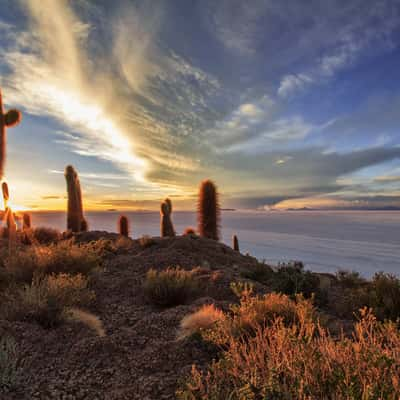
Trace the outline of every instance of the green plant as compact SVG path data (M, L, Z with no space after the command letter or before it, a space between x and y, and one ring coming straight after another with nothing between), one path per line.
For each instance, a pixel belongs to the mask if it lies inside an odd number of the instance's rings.
M126 237L129 237L129 222L127 217L125 216L120 216L118 224L119 230L119 234Z
M0 338L0 390L6 388L12 388L16 385L18 373L18 360L17 347L14 339L8 336L3 336L5 337Z
M358 287L366 283L366 280L363 278L361 276L358 272L354 271L349 271L341 269L336 272L336 277L340 285L341 285L348 288L353 288Z
M22 116L20 112L16 109L12 109L7 112L5 112L3 105L1 89L0 92L0 181L3 177L4 173L4 168L6 156L6 128L9 128L18 125L21 120Z
M69 229L73 232L80 232L82 229L82 225L84 222L82 199L81 188L79 178L77 173L73 166L68 165L65 170L65 176L67 187L68 199L67 222L67 229Z
M158 306L165 307L169 307L185 303L199 293L200 289L200 285L198 280L196 277L197 270L187 271L178 267L174 268L170 267L165 270L159 271L152 269L148 271L144 284L144 291L147 298L150 302Z
M160 228L162 237L171 237L175 236L175 232L171 218L172 208L172 204L171 200L167 197L161 204L160 210L161 220Z
M216 186L211 180L206 180L201 183L200 187L198 209L198 229L200 236L216 240L219 240L219 231L220 211Z
M275 291L294 296L295 295L301 293L307 298L310 298L313 293L318 294L319 290L319 277L309 271L305 271L302 262L292 262L294 263L281 264L276 271L271 277L269 282L274 290Z
M274 273L273 272L271 268L267 265L262 263L258 263L250 266L241 272L242 277L256 281L264 284L268 282L272 277Z

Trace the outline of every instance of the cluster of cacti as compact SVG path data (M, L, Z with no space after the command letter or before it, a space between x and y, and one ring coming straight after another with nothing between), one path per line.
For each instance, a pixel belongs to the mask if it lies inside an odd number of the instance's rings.
M171 237L175 236L175 232L171 218L172 210L172 204L171 200L168 198L161 203L160 216L161 214L161 222L160 226L161 234L162 237Z
M65 168L65 176L67 187L68 198L67 215L67 229L76 232L87 231L88 227L87 221L85 219L83 214L83 210L81 188L79 179L78 175L73 166L70 165Z
M129 237L129 221L127 217L122 215L121 217L120 215L118 226L119 230L119 234L126 237Z
M2 99L1 88L0 90L0 149L0 181L3 177L6 154L6 128L8 128L17 125L21 120L21 112L15 109L12 109L7 112L4 111Z
M220 211L218 200L218 193L215 184L210 180L206 180L201 183L200 187L198 207L198 229L200 236L216 240L219 240L219 233Z

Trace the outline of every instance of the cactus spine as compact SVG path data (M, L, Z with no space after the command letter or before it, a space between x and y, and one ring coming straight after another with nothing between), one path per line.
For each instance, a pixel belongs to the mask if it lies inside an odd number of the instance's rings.
M171 237L175 236L175 232L171 218L172 208L172 204L171 200L168 198L161 203L161 211L160 209L161 221L160 228L162 237Z
M126 237L129 237L129 221L127 217L125 216L120 216L118 225L119 227L119 234Z
M65 175L67 187L68 199L67 222L67 229L73 232L79 232L83 230L81 229L87 227L87 223L83 215L82 199L80 183L78 175L73 166L70 165L65 168Z
M4 169L6 154L6 128L12 127L17 125L21 120L21 112L15 109L12 109L5 113L3 106L1 90L0 91L0 179L2 179L4 174Z
M233 248L234 250L239 252L240 251L239 248L239 244L238 239L236 235L233 235L232 239L233 243Z
M205 180L200 185L198 209L198 229L200 236L216 240L219 240L219 232L220 210L218 200L218 193L215 184L210 180Z

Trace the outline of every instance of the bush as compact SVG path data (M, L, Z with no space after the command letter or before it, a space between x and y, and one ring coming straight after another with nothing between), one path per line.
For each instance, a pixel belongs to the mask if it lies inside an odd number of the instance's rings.
M220 321L224 319L224 315L222 311L218 309L212 304L208 305L204 305L197 311L184 317L180 324L180 332L178 336L181 339L192 335L206 329L210 329L213 325Z
M255 335L258 329L272 324L278 317L286 327L301 323L305 321L316 319L316 312L310 300L305 299L299 294L294 302L287 296L282 294L274 293L267 294L263 296L253 296L251 290L245 290L240 300L240 304L231 306L231 314L220 320L217 326L213 331L204 332L204 338L224 346L232 337L239 338L239 337L246 338Z
M12 388L16 385L18 368L18 362L17 349L15 341L10 337L4 337L0 339L0 390L6 388Z
M32 229L32 236L34 240L35 241L40 244L49 244L58 242L61 238L62 236L59 230L47 227L38 227Z
M369 290L369 301L367 305L372 308L377 317L382 320L387 319L395 320L400 317L400 280L393 275L380 272L375 274L371 283Z
M186 271L178 267L174 268L171 267L159 272L153 269L150 269L147 274L144 284L144 289L146 296L150 302L158 306L167 307L186 303L191 298L198 294L200 287L199 281L196 277L197 270Z
M91 303L95 297L94 292L90 291L87 286L87 279L81 275L72 276L64 274L60 274L56 276L50 276L43 278L35 278L31 285L26 285L22 288L18 288L10 289L5 295L5 299L0 307L1 316L9 320L30 321L34 321L46 328L52 328L61 324L67 316L67 311L69 307L87 305Z
M338 341L311 318L307 317L287 326L281 318L273 319L270 324L261 326L257 323L253 326L255 334L246 340L230 335L228 341L219 361L213 362L205 373L193 366L191 375L183 386L177 393L177 398L181 400L229 399L233 400L252 399L333 399L337 400L352 399L383 399L394 400L400 397L400 380L398 379L400 367L400 334L397 326L392 323L379 323L369 310L364 309L360 321L356 324L353 338L342 337ZM214 329L219 330L218 324Z
M259 263L258 262L255 266L251 266L241 273L241 275L245 278L249 279L265 284L272 278L273 274L273 272L269 266L265 264Z
M339 278L339 282L343 287L341 292L334 299L331 305L335 312L341 317L351 318L358 314L360 309L366 306L372 309L377 318L381 320L389 319L395 321L400 317L400 280L393 275L380 272L374 275L372 281L366 281L356 275L351 274L344 277Z
M139 239L139 243L142 248L146 248L150 247L156 243L154 239L150 236L148 235L144 235Z
M305 271L302 263L295 262L297 263L282 264L273 275L270 282L274 291L280 292L289 295L293 296L297 294L302 293L306 298L310 298L313 293L317 293L319 290L319 277L309 271Z
M355 271L340 270L336 272L336 277L338 281L338 283L344 287L349 288L353 288L358 287L366 283L366 281L359 273Z
M80 274L87 275L100 266L100 257L90 244L82 245L78 246L68 242L60 242L60 243L47 246L33 246L19 250L5 257L4 264L5 269L16 282L27 283L31 283L35 274L42 275L60 273Z

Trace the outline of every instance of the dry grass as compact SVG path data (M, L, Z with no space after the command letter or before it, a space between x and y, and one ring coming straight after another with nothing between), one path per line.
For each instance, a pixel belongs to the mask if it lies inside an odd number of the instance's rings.
M49 244L58 242L61 239L62 235L60 231L59 230L47 227L38 227L36 228L32 228L32 235L34 242L36 242L40 244Z
M69 242L62 242L52 245L32 246L21 248L11 254L7 254L3 260L4 273L13 281L18 283L31 283L35 274L40 275L63 273L87 275L100 266L100 258L98 254L91 245L75 245Z
M186 303L190 299L197 295L200 290L200 283L196 276L198 270L187 271L178 267L174 268L171 267L159 272L153 269L150 269L147 274L144 284L144 289L147 299L153 304L164 307L168 307Z
M182 339L192 335L203 330L212 328L213 325L220 321L224 320L224 313L212 304L202 306L199 310L189 315L185 316L182 320L180 324L180 330L178 335L178 339Z
M85 325L95 332L100 338L106 336L105 330L104 330L102 322L99 317L91 313L82 310L77 308L68 308L68 319L72 321L79 322Z
M156 243L154 239L150 236L148 235L144 235L139 239L139 243L142 248L146 248L150 247Z
M10 320L29 321L33 321L38 323L45 328L52 328L58 326L65 320L68 307L83 306L90 304L95 298L94 292L89 289L87 279L80 274L76 275L59 274L42 278L35 278L31 285L26 285L22 287L14 287L9 289L4 293L2 302L0 306L0 317Z
M233 400L256 399L294 399L298 400L321 399L347 400L351 399L376 400L381 399L394 400L400 397L400 334L397 326L393 323L379 323L367 308L362 312L360 321L356 324L353 338L342 337L338 339L332 337L313 317L304 303L288 305L291 300L284 296L279 298L271 297L270 301L276 302L269 323L265 324L266 316L260 324L260 318L251 318L252 336L237 336L234 329L228 330L221 324L216 324L206 337L210 340L226 335L224 347L220 360L211 364L207 371L200 371L194 365L190 377L177 395L178 399L206 400L228 399ZM248 300L241 312L259 313L259 302ZM287 323L287 307L293 310L289 314L291 323ZM226 318L234 323L234 316ZM283 308L283 316L279 310Z

